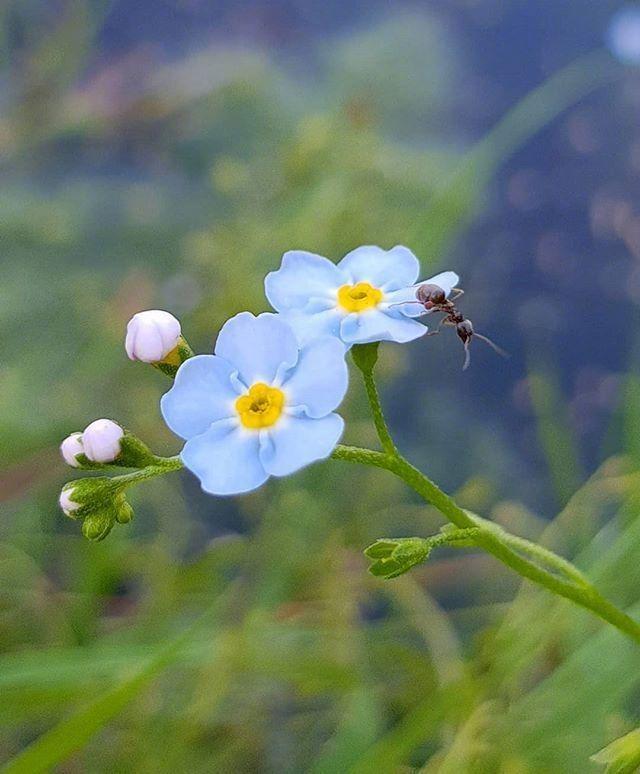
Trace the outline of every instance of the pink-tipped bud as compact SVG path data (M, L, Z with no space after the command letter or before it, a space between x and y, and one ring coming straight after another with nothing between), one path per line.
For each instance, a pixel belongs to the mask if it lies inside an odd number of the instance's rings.
M77 459L77 455L84 454L84 448L82 442L82 434L79 432L74 432L66 438L63 441L60 446L60 452L65 462L72 467L79 467L79 463Z
M98 419L90 424L82 433L82 443L85 455L90 461L104 464L113 462L119 455L121 451L121 440L125 434L122 427L110 419Z
M82 505L71 498L74 492L73 487L66 487L62 489L59 498L59 504L62 510L67 516L71 516L75 510L77 510Z
M170 313L160 310L149 310L135 314L128 323L125 343L125 347L128 357L132 360L137 360L148 363L156 363L163 360L178 344L181 334L180 322Z

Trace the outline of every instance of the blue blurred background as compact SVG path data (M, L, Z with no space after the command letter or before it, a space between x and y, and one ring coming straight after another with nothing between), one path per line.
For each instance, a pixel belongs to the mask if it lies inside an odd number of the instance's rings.
M484 555L444 552L407 577L385 584L368 577L360 549L382 535L429 534L441 522L386 475L326 464L232 501L205 496L187 472L139 489L131 496L137 519L98 545L88 544L57 508L58 489L68 477L56 449L62 437L101 416L114 417L165 454L180 448L159 417L158 400L168 386L161 374L128 361L122 348L125 323L139 309L165 308L177 315L194 349L209 352L221 323L238 311L267 309L261 282L287 249L303 248L337 259L359 244L405 244L421 258L424 277L444 268L458 271L466 294L460 305L478 328L512 354L504 361L477 341L470 370L463 373L460 343L450 334L383 349L380 370L384 404L399 447L465 505L570 555L621 605L637 602L640 415L638 308L640 301L640 70L640 5L601 0L435 0L414 3L172 0L7 0L0 9L0 322L0 437L2 444L0 551L1 748L7 760L45 733L60 730L24 771L320 771L585 772L589 755L638 721L639 657L618 636L528 588ZM348 441L375 444L356 379L345 406ZM160 663L146 661L213 604L208 621ZM87 702L104 693L104 716ZM131 688L135 668L148 676Z

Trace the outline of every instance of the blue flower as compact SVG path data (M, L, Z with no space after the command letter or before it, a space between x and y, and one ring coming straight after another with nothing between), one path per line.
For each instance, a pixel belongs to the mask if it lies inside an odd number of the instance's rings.
M344 422L333 410L341 403L347 388L348 374L344 357L345 348L336 338L320 338L300 349L294 332L277 314L265 313L256 317L248 312L242 312L226 322L219 333L214 354L196 356L184 362L177 372L174 385L161 399L162 414L169 428L186 441L181 454L182 461L200 480L204 490L212 494L227 495L254 490L271 476L285 476L315 461L328 457L342 434Z
M418 260L412 252L405 247L397 246L387 251L375 246L362 246L348 253L337 265L324 257L303 251L291 251L284 254L280 269L267 275L265 282L265 289L268 300L292 327L303 344L323 335L332 335L341 339L347 346L378 341L408 342L425 334L428 328L412 318L423 315L425 311L415 300L416 283L420 269ZM424 281L439 285L449 294L460 278L453 272L448 271Z

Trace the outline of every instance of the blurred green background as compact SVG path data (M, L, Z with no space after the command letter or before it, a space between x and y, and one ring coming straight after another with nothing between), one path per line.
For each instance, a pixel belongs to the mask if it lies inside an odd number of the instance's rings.
M442 520L388 474L328 462L234 500L208 497L186 472L132 490L135 521L94 545L57 508L58 489L71 477L57 454L60 439L101 416L114 417L163 454L180 450L159 416L159 396L169 387L162 374L127 360L123 346L125 322L140 309L166 308L178 316L194 349L210 352L220 325L236 311L267 309L261 282L287 249L303 248L338 259L358 244L407 245L421 258L424 276L449 267L459 272L467 292L462 307L480 329L511 352L505 361L477 343L468 373L454 335L383 348L380 369L383 399L400 448L468 507L571 557L616 603L640 614L640 396L638 316L640 297L640 77L602 48L606 42L627 63L640 51L639 8L614 1L436 0L421 3L194 0L5 0L0 9L0 439L3 452L0 474L0 757L18 772L498 772L505 774L597 772L588 756L640 723L640 651L613 629L529 586L483 553L441 551L407 576L385 583L368 576L361 549L380 536L429 535ZM355 374L346 403L347 442L376 444Z

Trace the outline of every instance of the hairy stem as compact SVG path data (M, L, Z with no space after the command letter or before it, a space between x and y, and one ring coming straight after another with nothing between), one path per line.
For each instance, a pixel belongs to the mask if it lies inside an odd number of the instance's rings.
M114 477L111 479L121 484L124 488L148 479L168 473L183 468L183 463L179 455L169 457L156 457L154 464L134 471L130 473Z
M364 349L372 345L365 345L354 353L354 361L363 374L372 414L384 452L355 447L338 445L332 455L333 459L364 464L387 470L397 476L424 499L442 513L452 524L463 530L474 530L474 542L520 575L589 610L640 644L640 625L603 596L573 564L549 550L522 538L512 535L499 526L463 509L446 493L398 452L387 428L372 372L377 358L377 349Z
M388 454L396 454L396 447L386 424L378 391L373 375L373 370L377 361L379 342L369 344L355 345L351 352L354 363L361 372L369 404L377 434L383 448Z

